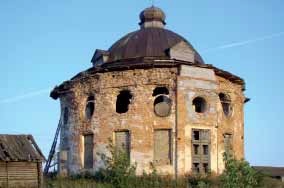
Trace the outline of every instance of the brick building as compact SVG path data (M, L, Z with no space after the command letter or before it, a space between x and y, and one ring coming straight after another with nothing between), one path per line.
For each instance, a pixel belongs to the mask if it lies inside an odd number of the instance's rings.
M150 171L150 163L154 164L160 174L182 175L188 173L201 173L210 171L220 174L224 168L223 152L231 152L239 159L244 157L244 119L243 110L246 99L243 93L245 89L245 82L237 76L206 63L189 42L181 36L165 28L165 13L157 7L150 7L140 13L140 29L126 35L116 42L107 50L96 50L91 61L93 66L58 86L51 93L51 98L60 99L61 109L61 123L59 165L60 174L74 174L87 170L95 171L104 166L98 153L110 154L107 148L110 138L115 147L121 149L127 153L130 158L131 163L137 163L137 174Z

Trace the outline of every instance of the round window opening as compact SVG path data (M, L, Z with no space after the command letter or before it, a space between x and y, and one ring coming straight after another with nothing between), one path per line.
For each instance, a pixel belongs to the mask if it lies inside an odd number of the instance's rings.
M226 116L230 116L232 113L232 108L230 96L224 93L220 93L219 96L220 101L222 106L223 111Z
M203 113L205 112L207 108L207 104L205 99L201 97L197 97L193 100L192 104L193 108L195 111L195 112L199 113Z
M154 101L154 111L157 116L164 117L169 116L171 111L171 99L169 97L162 95L160 96L158 96Z

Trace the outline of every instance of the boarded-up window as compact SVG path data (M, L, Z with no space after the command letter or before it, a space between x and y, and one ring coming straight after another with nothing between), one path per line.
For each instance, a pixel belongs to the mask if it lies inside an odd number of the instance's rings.
M210 156L210 130L194 129L192 131L192 169L193 173L207 173L209 172Z
M232 134L230 134L226 133L225 135L224 133L224 145L225 153L231 155L233 154L232 145Z
M93 139L93 134L88 134L90 135L84 135L84 167L85 169L89 169L93 168L93 146L94 148Z
M115 149L116 155L126 155L126 158L127 156L129 160L130 158L130 135L129 131L118 131L116 132L115 133Z
M171 130L155 130L154 135L154 162L158 164L171 164Z

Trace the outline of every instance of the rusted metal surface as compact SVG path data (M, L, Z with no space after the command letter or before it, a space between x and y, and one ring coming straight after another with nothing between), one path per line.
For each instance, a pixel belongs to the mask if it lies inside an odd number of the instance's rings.
M42 153L31 135L0 135L0 161L44 161L45 159Z

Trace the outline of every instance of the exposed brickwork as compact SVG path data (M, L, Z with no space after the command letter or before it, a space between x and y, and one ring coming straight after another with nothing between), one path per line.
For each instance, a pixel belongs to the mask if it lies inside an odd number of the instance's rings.
M107 148L110 138L128 153L129 149L131 163L137 163L137 174L151 171L150 163L154 163L160 174L182 175L192 173L193 169L197 172L205 172L209 170L218 174L224 171L223 152L231 152L239 159L244 157L244 122L243 109L245 98L243 94L245 87L244 80L239 77L204 62L199 54L189 42L178 34L164 28L165 22L165 15L160 8L150 7L141 13L141 29L126 35L115 43L109 50L96 50L92 59L93 67L79 74L55 88L51 93L51 97L55 99L60 98L61 104L61 120L66 116L66 109L68 109L68 119L62 126L60 141L59 167L61 175L69 175L79 173L85 170L95 171L104 166L98 154L99 153L110 155ZM160 87L162 94L152 95L155 87ZM84 140L89 135L92 134L93 142ZM129 106L121 106L116 110L116 104L129 104ZM94 103L94 111L92 104L86 102L91 99ZM86 106L90 107L86 116ZM193 134L193 129L199 133ZM121 100L117 101L118 94ZM93 153L85 153L92 151L93 146ZM91 156L92 160L86 156ZM93 163L93 168L89 168Z
M130 151L130 158L132 163L137 162L137 173L140 174L144 171L150 172L150 164L154 159L154 129L171 129L172 133L171 147L172 157L172 164L162 165L157 165L158 171L162 174L180 174L191 173L192 167L192 159L191 132L193 128L210 130L211 139L210 156L210 167L213 172L220 173L224 167L223 161L224 143L223 133L229 133L233 135L233 148L235 155L239 158L243 158L244 154L243 149L243 105L244 97L242 93L242 86L230 82L225 79L215 75L214 71L210 69L192 67L188 66L182 66L175 68L163 68L141 69L98 73L73 83L70 91L60 97L62 113L62 119L65 107L69 107L69 116L67 124L63 126L61 133L60 141L61 161L60 166L61 174L72 174L84 171L83 167L84 161L84 150L83 135L93 133L94 137L94 165L93 169L96 170L102 167L102 163L97 153L104 153L108 154L107 146L110 139L114 139L114 131L123 130L129 130L131 142ZM169 96L172 101L172 107L170 115L166 117L159 117L155 115L153 103L155 98L152 96L153 90L158 86L166 86L169 91ZM120 91L125 89L129 90L133 96L128 112L120 114L116 112L116 99ZM223 110L218 95L221 91L229 94L232 100L233 112L230 117L224 117ZM197 96L201 96L205 98L208 105L205 114L199 114L194 111L192 107L192 100ZM85 110L87 99L91 95L95 95L95 109L94 114L90 120L86 119L85 114ZM193 76L192 71L196 73Z

